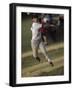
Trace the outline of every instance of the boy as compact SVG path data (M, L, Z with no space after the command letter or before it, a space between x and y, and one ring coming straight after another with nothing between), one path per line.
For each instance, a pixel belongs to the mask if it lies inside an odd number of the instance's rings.
M46 51L43 41L42 43L41 35L40 28L42 28L42 25L39 20L37 16L33 17L32 21L33 19L33 21L31 29L32 33L32 36L31 45L33 53L33 57L40 62L40 58L38 56L38 49L40 48L43 54L48 61L50 65L51 64L53 66L54 66L52 62L49 58L46 52Z
M48 31L45 27L46 23L47 23L47 19L45 18L41 18L41 19L42 28L40 28L41 36L42 40L46 46L47 44L48 46Z

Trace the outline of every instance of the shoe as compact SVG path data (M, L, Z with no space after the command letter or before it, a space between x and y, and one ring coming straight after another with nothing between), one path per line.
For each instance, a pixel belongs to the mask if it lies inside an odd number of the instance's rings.
M40 58L38 57L35 58L35 59L40 62Z
M51 61L49 62L52 67L54 66L53 62Z

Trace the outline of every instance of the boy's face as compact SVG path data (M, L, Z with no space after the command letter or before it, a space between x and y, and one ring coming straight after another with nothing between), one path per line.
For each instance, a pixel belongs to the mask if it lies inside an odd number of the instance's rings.
M32 20L33 22L37 22L37 18L33 18Z

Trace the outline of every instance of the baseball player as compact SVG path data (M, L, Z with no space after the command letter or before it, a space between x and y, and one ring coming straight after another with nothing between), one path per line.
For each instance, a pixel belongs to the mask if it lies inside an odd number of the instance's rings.
M33 17L32 21L33 21L31 29L32 33L31 45L33 54L33 57L40 62L40 58L38 56L38 49L40 48L42 52L46 59L47 61L48 59L49 65L50 63L53 67L54 66L53 63L49 58L46 51L44 44L41 39L41 33L39 29L43 26L42 25L39 21L39 20L36 16L34 17Z

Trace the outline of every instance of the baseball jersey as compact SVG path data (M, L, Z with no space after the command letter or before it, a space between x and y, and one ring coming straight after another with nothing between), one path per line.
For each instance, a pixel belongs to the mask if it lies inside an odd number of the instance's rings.
M39 30L42 26L42 24L35 22L33 22L32 25L31 29L32 33L32 40L36 40L41 39L41 32Z

